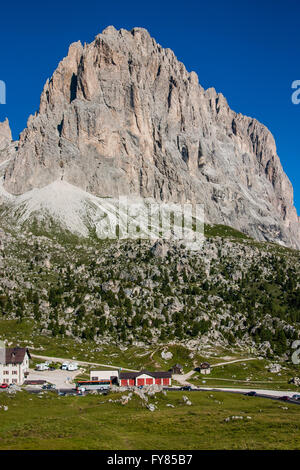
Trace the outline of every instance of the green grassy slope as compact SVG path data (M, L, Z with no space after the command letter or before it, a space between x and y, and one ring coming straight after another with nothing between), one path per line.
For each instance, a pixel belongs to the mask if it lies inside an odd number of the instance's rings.
M4 393L0 393L0 405L9 406L7 411L1 410L0 449L106 449L110 450L129 449L286 449L300 449L299 423L300 419L300 407L262 399L219 393L188 393L192 406L185 405L180 392L170 392L165 396L153 398L151 402L157 402L157 410L150 412L137 397L125 405L107 402L110 398L114 400L120 397L119 393L104 397L95 396L79 397L58 397L54 394L49 393L41 397L23 392L14 397L9 397ZM243 420L225 422L229 416L244 416ZM166 407L167 404L173 404L175 408Z

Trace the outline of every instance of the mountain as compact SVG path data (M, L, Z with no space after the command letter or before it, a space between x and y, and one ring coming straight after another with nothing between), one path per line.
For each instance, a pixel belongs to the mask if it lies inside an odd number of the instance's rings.
M259 240L274 241L300 249L300 221L293 203L293 187L282 169L273 137L267 128L254 119L236 113L230 109L224 96L213 89L203 90L194 71L190 74L170 49L163 49L143 28L135 28L131 31L117 30L110 25L89 44L74 43L70 47L67 57L63 59L42 92L39 111L29 118L27 128L20 134L20 141L8 150L0 152L3 176L2 201L7 201L11 195L19 197L25 194L36 195L36 190L47 187L47 196L50 200L59 187L64 191L67 187L57 182L62 181L94 197L136 196L153 198L159 201L204 203L206 223L230 225ZM0 126L0 140L3 129L7 145L9 138L8 122Z

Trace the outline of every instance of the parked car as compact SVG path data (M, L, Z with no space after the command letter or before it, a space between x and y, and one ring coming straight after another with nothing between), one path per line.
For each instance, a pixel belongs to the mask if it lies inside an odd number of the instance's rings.
M179 389L182 391L191 391L192 389L192 387L190 386L184 386Z
M282 396L278 399L285 401L289 401L290 399L290 397L288 396Z
M49 370L49 365L46 363L39 363L41 364L37 364L35 370L40 371L44 371Z
M296 394L291 397L296 400L300 400L300 394Z
M0 386L1 389L5 389L9 388L9 385L5 383L2 383Z
M251 391L249 392L248 392L244 395L249 396L257 396L257 393L255 391Z
M46 384L42 386L42 389L45 390L52 390L56 389L56 386L53 384Z

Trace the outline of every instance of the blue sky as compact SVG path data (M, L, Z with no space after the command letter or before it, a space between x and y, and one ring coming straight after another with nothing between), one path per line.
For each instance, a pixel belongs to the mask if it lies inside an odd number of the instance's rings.
M206 88L213 86L225 95L231 107L236 111L257 118L269 128L275 137L280 158L284 168L294 186L296 206L300 215L300 144L299 135L300 105L293 105L291 99L293 80L300 80L299 50L300 42L300 4L298 0L220 0L205 2L200 0L170 1L157 0L147 1L69 1L36 2L28 0L27 2L2 2L0 9L1 21L0 35L1 43L0 79L7 83L7 105L0 105L0 119L9 118L15 139L26 125L28 116L38 110L40 93L47 78L51 76L58 63L66 54L70 43L78 40L89 42L108 25L112 24L118 29L122 27L128 29L137 26L145 27L162 46L171 48L188 69L198 72L200 84Z

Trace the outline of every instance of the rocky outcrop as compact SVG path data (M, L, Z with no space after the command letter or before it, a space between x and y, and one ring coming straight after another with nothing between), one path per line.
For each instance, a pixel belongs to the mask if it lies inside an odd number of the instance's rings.
M0 122L0 152L6 148L7 148L10 143L11 143L12 139L11 129L10 128L8 119L7 118L4 122ZM0 155L0 163L1 161L1 153Z
M264 126L255 120L232 111L223 95L212 89L204 90L199 84L197 75L193 72L189 73L170 49L163 49L143 28L135 28L131 31L109 27L90 44L73 43L67 56L59 65L53 76L45 85L41 98L39 113L29 118L27 127L20 136L18 152L6 168L4 189L18 195L33 188L46 186L58 179L63 179L69 183L97 196L110 196L135 194L173 202L192 201L204 204L207 222L230 225L261 240L272 240L300 248L299 221L293 202L293 188L281 166L272 135Z

